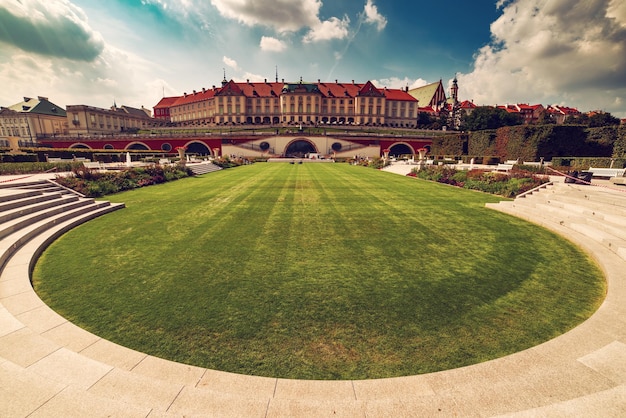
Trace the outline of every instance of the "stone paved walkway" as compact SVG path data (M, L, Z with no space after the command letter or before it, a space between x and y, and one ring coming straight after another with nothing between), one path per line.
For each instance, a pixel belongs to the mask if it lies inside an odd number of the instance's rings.
M451 416L513 416L518 417L551 416L626 417L626 261L604 247L573 231L546 224L550 228L579 244L595 258L604 269L608 283L608 296L598 311L584 323L567 333L543 344L506 357L463 368L417 376L359 381L305 381L246 376L216 371L170 362L116 345L73 325L48 308L33 291L29 281L29 268L33 255L42 244L42 237L31 241L10 259L0 277L0 417L80 417L84 416L147 417L217 416L234 417L317 417L321 416L368 417Z

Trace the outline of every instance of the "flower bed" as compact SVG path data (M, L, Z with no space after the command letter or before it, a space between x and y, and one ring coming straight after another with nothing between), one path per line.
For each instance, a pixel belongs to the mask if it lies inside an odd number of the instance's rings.
M514 197L549 181L547 176L529 171L515 168L508 173L503 173L481 170L471 170L467 171L454 169L446 166L435 166L419 170L415 169L408 175L411 176L473 190L477 190L506 197Z
M131 189L167 182L192 175L191 171L180 166L168 166L155 165L147 167L133 168L118 171L112 171L102 172L83 167L72 169L73 176L57 176L56 182L63 186L74 190L88 197L99 197Z

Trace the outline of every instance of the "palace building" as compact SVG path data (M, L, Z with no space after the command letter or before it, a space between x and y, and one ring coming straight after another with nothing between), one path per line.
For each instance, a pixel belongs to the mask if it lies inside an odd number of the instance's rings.
M214 87L176 97L164 97L154 108L154 116L162 125L173 124L185 126L214 126L250 124L291 126L347 125L380 126L415 128L417 123L418 110L418 100L409 93L408 89L377 88L369 81L365 83L320 82L276 82L242 82L228 81L224 79L221 87Z
M63 108L51 102L45 97L40 96L36 98L25 97L22 102L6 107L0 107L0 137L7 138L9 137L16 138L23 144L34 144L38 137L44 136L67 135L68 131L66 112Z
M98 135L114 133L132 132L142 129L146 129L153 126L153 120L150 110L143 107L139 109L123 105L119 107L115 104L109 109L83 105L67 105L66 110L70 135Z

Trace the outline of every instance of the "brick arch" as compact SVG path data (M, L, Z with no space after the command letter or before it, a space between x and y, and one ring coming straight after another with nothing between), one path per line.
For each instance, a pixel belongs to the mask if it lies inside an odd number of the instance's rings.
M74 143L68 148L73 149L92 149L92 147L87 144L83 143Z
M286 155L298 153L303 153L312 152L317 153L319 152L314 142L306 138L299 137L301 138L296 138L288 142L283 150L283 154Z
M415 155L416 151L414 147L410 144L406 142L395 142L394 144L389 147L390 153L390 155L395 155L394 151L393 153L393 148L398 146L402 147L406 147L410 150L410 154ZM401 154L405 154L407 153L403 153Z
M204 141L197 140L193 140L186 143L185 146L188 152L194 153L195 152L204 155L213 155L212 151L210 146L205 143ZM201 149L203 148L207 148L205 150Z
M143 142L139 141L135 141L130 143L123 149L126 150L151 150L151 149L148 145ZM144 147L142 148L136 148L135 146Z

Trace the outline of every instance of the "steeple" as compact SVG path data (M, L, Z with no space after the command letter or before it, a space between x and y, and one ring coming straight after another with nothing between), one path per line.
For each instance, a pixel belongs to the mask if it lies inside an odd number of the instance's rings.
M224 87L228 84L228 80L226 79L226 75L225 68L223 68L223 74L224 72L222 83L222 87Z
M453 104L454 104L458 103L458 83L457 78L455 73L455 76L452 82L451 93L452 98L453 100Z

